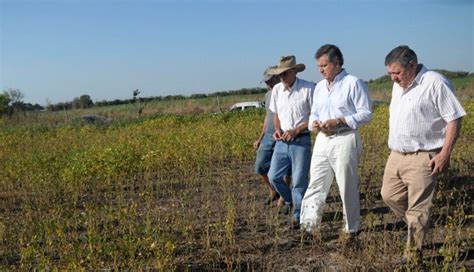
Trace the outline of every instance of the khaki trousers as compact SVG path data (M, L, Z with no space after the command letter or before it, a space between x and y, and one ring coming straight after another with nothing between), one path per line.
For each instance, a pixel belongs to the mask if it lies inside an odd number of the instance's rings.
M385 170L381 192L382 197L384 201L393 211L398 216L403 218L408 226L407 249L414 246L421 251L424 237L429 227L430 208L432 204L432 199L436 182L436 176L431 175L432 170L429 164L429 162L436 152L421 151L413 153L400 153L392 151L388 159Z

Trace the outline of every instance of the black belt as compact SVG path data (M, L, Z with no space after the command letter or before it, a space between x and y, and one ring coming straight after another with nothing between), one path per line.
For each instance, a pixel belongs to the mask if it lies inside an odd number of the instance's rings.
M300 133L293 137L291 140L287 141L282 141L285 142L291 142L297 140L298 142L298 139L304 137L309 136L312 134L308 131L305 131L307 132Z
M293 137L294 139L297 138L303 137L306 136L310 136L311 132L307 131L300 133ZM284 133L283 131L282 134Z
M298 134L293 138L298 138L306 136L310 136L310 132L304 132L299 134Z
M344 127L342 128L341 128L333 130L321 130L321 132L327 136L331 136L341 134L350 131L354 130L349 127Z

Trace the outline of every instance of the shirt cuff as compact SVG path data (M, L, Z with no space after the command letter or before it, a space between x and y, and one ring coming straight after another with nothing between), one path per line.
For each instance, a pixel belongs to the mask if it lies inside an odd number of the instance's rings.
M312 125L315 120L316 122L316 119L312 119L310 116L310 119L308 121L308 129L311 133L313 131L313 127Z
M357 123L352 116L345 116L344 118L347 124L350 128L355 130L356 128L357 130Z

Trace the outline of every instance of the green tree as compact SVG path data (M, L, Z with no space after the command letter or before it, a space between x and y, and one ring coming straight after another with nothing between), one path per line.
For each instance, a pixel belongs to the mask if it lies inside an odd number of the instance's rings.
M19 102L23 102L24 94L18 89L8 89L6 92L10 98L11 105Z
M4 94L0 94L0 115L2 115L7 111L8 105L9 104L11 100L7 92L2 93Z
M23 92L18 89L11 89L11 88L6 91L4 91L4 95L5 94L9 97L8 106L6 107L6 111L10 116L17 112L21 112L24 111L24 104L23 100L24 96Z
M88 108L92 107L94 104L90 96L88 95L82 95L82 96L74 98L73 103L72 101L73 107L73 108L77 108L75 109L82 108L80 109Z

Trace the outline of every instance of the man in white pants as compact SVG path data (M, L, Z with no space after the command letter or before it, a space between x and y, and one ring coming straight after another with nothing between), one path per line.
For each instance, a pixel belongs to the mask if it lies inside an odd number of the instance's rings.
M357 128L370 121L372 117L371 102L368 91L368 87L365 82L347 73L343 67L343 55L337 46L328 44L318 49L315 56L320 71L324 79L317 84L314 92L312 109L308 129L319 133L316 138L310 168L310 183L303 199L300 221L302 229L311 232L315 229L319 228L321 221L326 199L332 182L335 176L338 186L342 201L345 227L345 232L354 235L359 231L360 221L360 211L358 181L358 166L359 158L362 148L360 137Z

